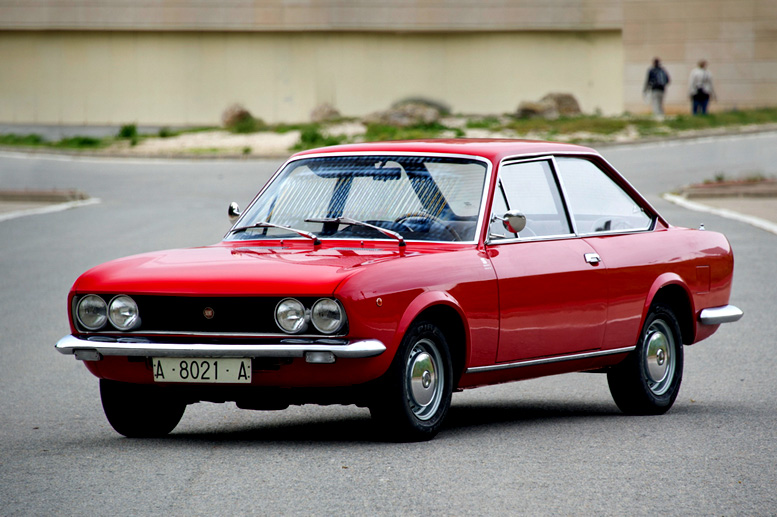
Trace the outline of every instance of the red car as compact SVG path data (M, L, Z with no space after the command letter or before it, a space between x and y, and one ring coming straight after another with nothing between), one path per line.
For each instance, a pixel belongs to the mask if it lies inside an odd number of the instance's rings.
M110 425L124 436L161 436L175 429L188 403L233 401L245 409L282 409L291 404L355 404L366 407L390 440L431 439L443 424L454 390L582 370L606 373L615 404L628 414L663 414L674 404L683 375L683 348L711 336L721 323L737 321L743 312L729 304L734 258L727 239L719 233L670 226L596 151L575 145L509 140L450 140L372 143L330 147L295 154L279 170L242 214L234 203L228 212L236 221L222 242L206 247L147 253L108 262L85 273L74 283L68 299L71 333L55 345L63 354L74 354L100 381L102 403Z

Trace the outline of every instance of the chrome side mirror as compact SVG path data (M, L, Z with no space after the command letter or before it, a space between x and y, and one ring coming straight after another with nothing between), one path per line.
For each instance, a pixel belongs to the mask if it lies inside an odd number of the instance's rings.
M230 222L234 223L238 219L241 214L241 211L238 204L235 202L231 202L228 208L228 214Z
M504 228L511 233L520 233L526 226L527 219L523 213L517 210L511 210L506 212L502 219L501 218Z

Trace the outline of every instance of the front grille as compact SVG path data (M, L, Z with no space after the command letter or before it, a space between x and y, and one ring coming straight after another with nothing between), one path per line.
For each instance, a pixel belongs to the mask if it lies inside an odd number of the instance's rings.
M142 324L136 331L204 332L213 333L276 333L280 332L274 320L274 311L279 299L271 298L239 297L213 297L133 296L138 306ZM307 300L300 300L305 304Z

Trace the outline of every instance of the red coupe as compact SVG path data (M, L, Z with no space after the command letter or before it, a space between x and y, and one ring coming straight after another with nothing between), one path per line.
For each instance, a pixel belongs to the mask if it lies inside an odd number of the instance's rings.
M711 336L721 323L737 321L743 312L729 304L734 258L727 239L719 233L672 226L594 150L574 145L510 140L450 140L355 144L305 151L289 158L242 214L234 203L228 209L235 224L221 242L210 246L148 253L115 260L89 270L76 280L68 299L71 333L56 344L58 352L75 355L98 378L105 415L115 430L128 437L161 436L175 429L188 403L233 401L245 409L282 409L292 404L355 404L366 407L390 440L421 440L433 437L443 424L454 390L577 371L605 372L615 404L627 414L663 414L674 404L683 375L683 348Z

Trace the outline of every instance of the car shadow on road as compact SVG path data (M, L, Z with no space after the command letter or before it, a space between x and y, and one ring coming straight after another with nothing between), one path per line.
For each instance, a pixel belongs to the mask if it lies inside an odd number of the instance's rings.
M249 422L225 423L205 431L198 431L195 423L190 421L185 429L180 429L164 439L183 442L222 443L226 442L307 443L384 443L392 441L381 436L380 430L375 427L366 410L354 408L335 415L318 413L315 406L309 406L305 410L287 418L283 416L283 412L276 413L256 412L257 418ZM530 423L535 431L538 426L556 426L560 420L571 422L595 421L599 419L623 416L614 404L601 402L588 403L556 401L545 402L529 401L478 401L453 404L439 437L444 437L446 433L453 431L459 438L478 435L493 429L504 432L506 427L516 431ZM269 415L268 419L263 421L262 415ZM209 426L203 421L203 427Z

